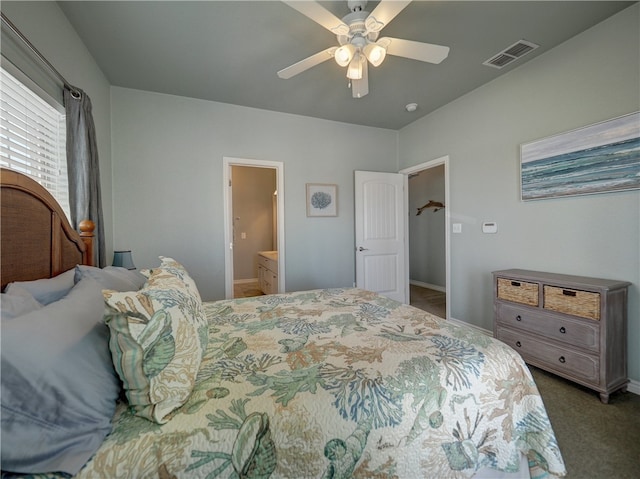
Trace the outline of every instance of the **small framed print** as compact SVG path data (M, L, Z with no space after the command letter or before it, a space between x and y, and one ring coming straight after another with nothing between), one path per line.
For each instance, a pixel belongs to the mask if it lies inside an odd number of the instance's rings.
M338 200L337 195L337 184L320 184L306 183L306 194L307 216L310 217L333 217L337 216L337 204Z

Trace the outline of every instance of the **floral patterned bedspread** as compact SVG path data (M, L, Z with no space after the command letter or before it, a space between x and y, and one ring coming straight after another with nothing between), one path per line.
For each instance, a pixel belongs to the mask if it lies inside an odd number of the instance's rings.
M192 397L164 426L132 415L122 403L114 419L113 432L77 477L312 478L471 478L479 468L517 471L522 452L528 457L532 477L563 476L566 470L544 406L527 367L514 351L494 339L378 295L358 289L328 289L205 303L210 329L209 345Z

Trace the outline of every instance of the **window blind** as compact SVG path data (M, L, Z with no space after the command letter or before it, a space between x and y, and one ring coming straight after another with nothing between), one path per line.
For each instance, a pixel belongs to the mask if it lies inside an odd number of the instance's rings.
M66 164L66 129L64 113L49 104L3 68L0 68L0 165L20 172L32 178L46 188L60 204L68 218L70 215L67 171Z

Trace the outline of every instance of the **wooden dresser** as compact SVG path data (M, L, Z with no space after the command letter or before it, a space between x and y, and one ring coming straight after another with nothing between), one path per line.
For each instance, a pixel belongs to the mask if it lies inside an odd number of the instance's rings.
M258 253L258 279L259 287L264 294L273 294L278 292L278 251L262 251Z
M519 352L527 363L581 384L599 392L601 401L607 403L611 393L617 390L627 390L627 296L628 282L514 269L493 272L494 309L495 313L494 336Z

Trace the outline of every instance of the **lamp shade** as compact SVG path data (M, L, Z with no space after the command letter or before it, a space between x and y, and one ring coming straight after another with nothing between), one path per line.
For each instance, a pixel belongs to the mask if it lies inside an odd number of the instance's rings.
M363 65L363 59L358 51L353 58L349 64L347 70L347 77L352 80L358 80L362 79Z
M356 51L355 47L351 44L345 44L340 47L335 51L334 56L335 61L338 65L343 67L348 65L351 61Z
M364 53L367 58L371 64L375 67L379 66L383 61L386 55L386 49L381 46L374 43L370 43L364 47Z
M132 255L131 250L122 250L118 251L114 251L114 256L112 265L118 267L122 267L127 269L132 270L136 269L132 259Z

